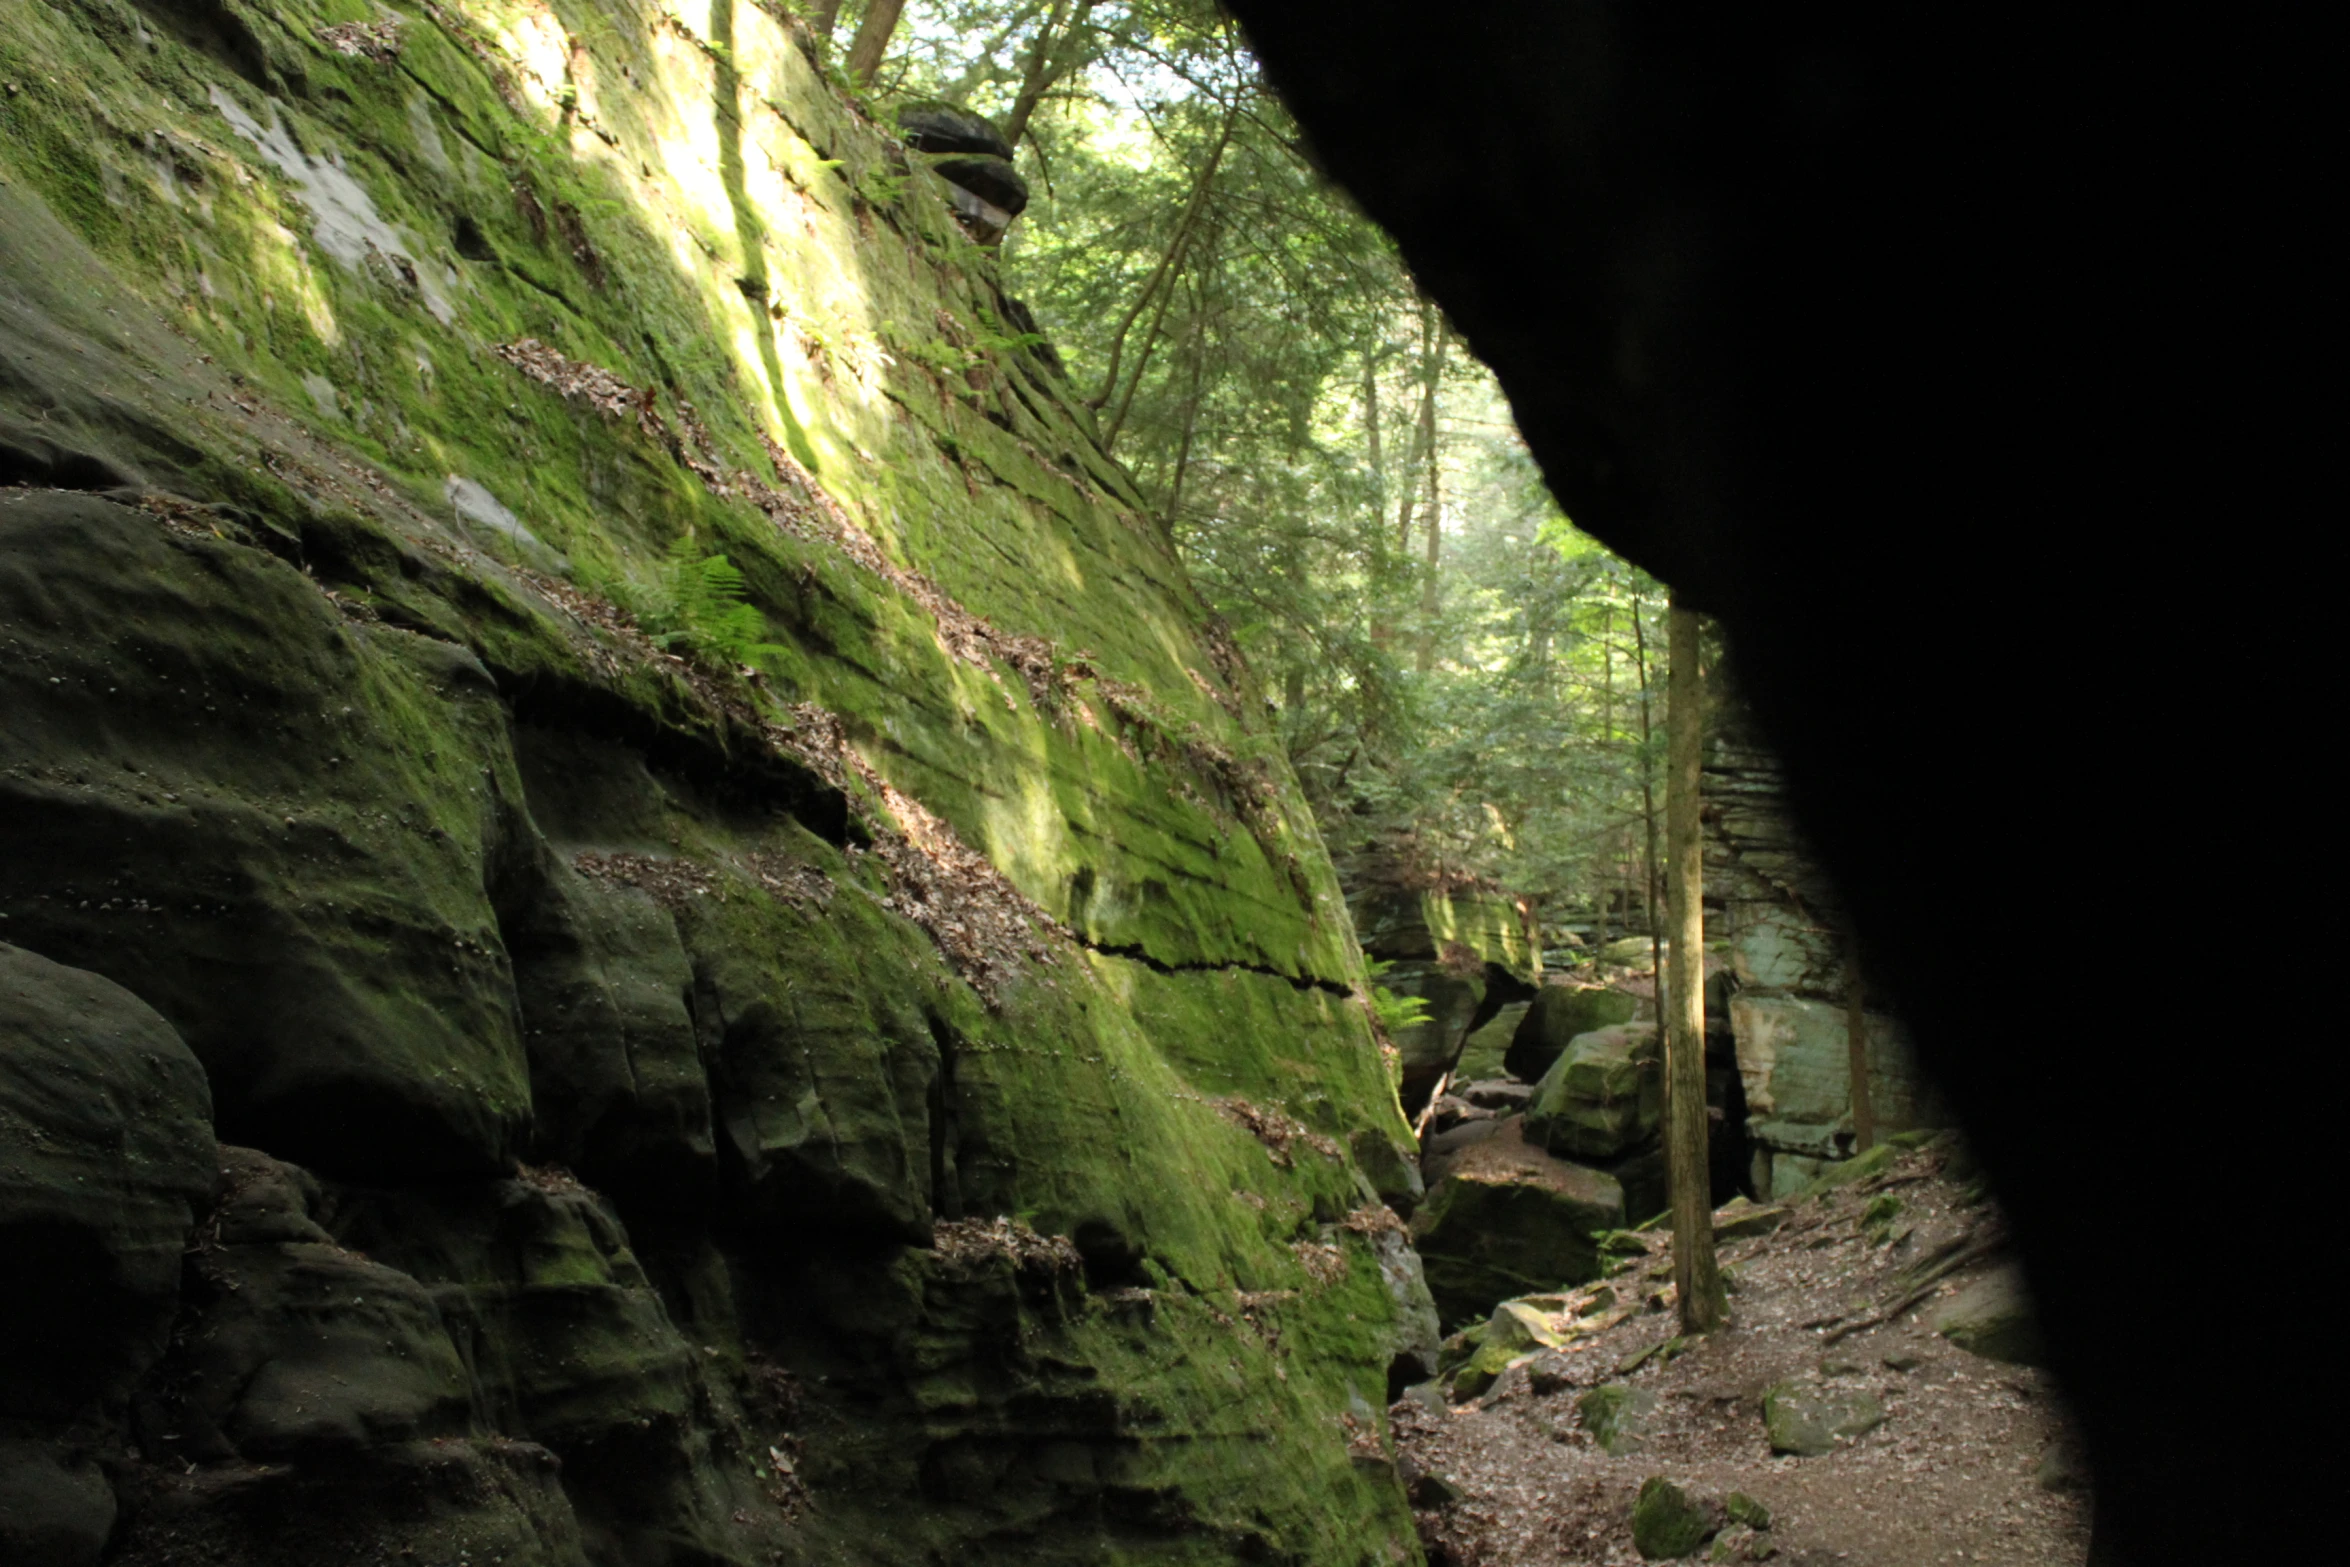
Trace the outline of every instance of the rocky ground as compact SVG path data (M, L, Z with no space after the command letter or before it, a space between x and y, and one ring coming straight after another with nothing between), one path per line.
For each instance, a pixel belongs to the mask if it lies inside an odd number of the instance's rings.
M2002 1253L2002 1221L1949 1139L1918 1149L1881 1151L1837 1188L1772 1209L1735 1205L1716 1216L1732 1290L1730 1329L1705 1340L1678 1341L1669 1242L1655 1233L1613 1239L1623 1259L1607 1282L1501 1309L1487 1327L1448 1341L1446 1380L1418 1388L1394 1407L1398 1457L1433 1562L1482 1567L1637 1563L1633 1502L1653 1476L1681 1486L1699 1514L1680 1541L1668 1541L1672 1496L1651 1497L1650 1551L1690 1545L1696 1559L1891 1567L1962 1562L2076 1567L2087 1553L2088 1501L2053 1379L2035 1365L2038 1345L2011 1265ZM1768 1518L1760 1531L1730 1515Z

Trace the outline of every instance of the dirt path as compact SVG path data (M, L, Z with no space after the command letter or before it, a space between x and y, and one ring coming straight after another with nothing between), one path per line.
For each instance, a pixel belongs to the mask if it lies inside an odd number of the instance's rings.
M1724 1245L1735 1279L1731 1329L1661 1365L1657 1355L1627 1375L1618 1370L1632 1352L1668 1341L1677 1327L1669 1298L1670 1258L1662 1241L1606 1285L1634 1310L1619 1323L1508 1369L1482 1398L1444 1408L1407 1397L1394 1413L1402 1469L1439 1478L1460 1494L1446 1502L1443 1484L1417 1483L1422 1531L1434 1562L1476 1567L1636 1563L1629 1513L1642 1481L1657 1474L1714 1499L1739 1490L1768 1508L1771 1527L1751 1545L1787 1567L1917 1567L1947 1563L2079 1567L2087 1552L2087 1500L2077 1480L2052 1490L2041 1482L2045 1458L2073 1450L2049 1374L1972 1355L1929 1329L1946 1300L2006 1264L1995 1252L1949 1275L1906 1314L1827 1343L1828 1335L1910 1293L1905 1276L1940 1254L1997 1237L1998 1214L1942 1172L1943 1153L1908 1153L1875 1179L1794 1206L1777 1232ZM1787 1379L1832 1400L1867 1394L1882 1406L1883 1423L1814 1457L1773 1456L1763 1414L1764 1392ZM1656 1399L1632 1451L1603 1452L1576 1405L1586 1390L1613 1383Z

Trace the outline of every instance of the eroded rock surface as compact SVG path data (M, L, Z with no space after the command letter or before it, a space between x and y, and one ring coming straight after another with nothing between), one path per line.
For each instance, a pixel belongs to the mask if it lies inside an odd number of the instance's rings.
M11 13L1 50L0 382L0 1009L9 1372L0 1432L0 1557L279 1566L385 1559L647 1567L788 1561L1381 1560L1410 1524L1393 1468L1365 1461L1392 1378L1426 1372L1434 1309L1397 1217L1418 1195L1409 1137L1360 1000L1366 978L1334 874L1243 664L957 211L957 193L829 88L790 25L749 3L649 18L635 3L454 0L387 22L313 4L197 10L77 2ZM729 641L677 597L678 572L722 555L739 571L762 635Z

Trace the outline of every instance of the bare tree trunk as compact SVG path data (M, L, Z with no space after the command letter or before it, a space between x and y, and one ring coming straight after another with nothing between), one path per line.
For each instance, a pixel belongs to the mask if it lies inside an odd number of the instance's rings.
M1441 465L1436 444L1436 401L1449 332L1449 323L1440 323L1422 409L1422 436L1426 460L1426 530L1425 567L1421 597L1422 624L1415 662L1417 672L1424 675L1432 668L1435 634L1435 621L1440 605L1438 581L1442 535L1441 491L1440 486Z
M1373 489L1372 506L1375 540L1383 535L1384 507L1386 490L1379 402L1376 355L1366 355L1364 365L1365 426L1369 466Z
M1595 970L1608 939L1610 907L1621 856L1612 829L1602 837L1608 844L1609 863L1605 866L1598 890L1598 909L1593 951ZM1615 737L1612 637L1613 607L1604 607L1601 640L1603 662L1602 677L1602 751L1612 749Z
M844 67L851 81L861 87L869 86L884 57L901 15L904 0L869 0L868 8L853 39Z
M1178 273L1169 278L1162 290L1134 368L1127 381L1116 411L1104 430L1101 443L1105 453L1111 451L1127 417L1158 341L1166 314L1176 292L1183 282L1182 274ZM1198 290L1195 278L1195 316L1198 303ZM1208 254L1215 254L1212 242Z
M1021 86L1009 115L1000 128L1007 141L1017 149L1044 94L1075 66L1081 52L1075 45L1097 0L1077 0L1076 9L1063 26L1063 16L1067 0L1054 0L1051 11L1042 25L1024 67Z
M1639 595L1635 593L1632 606L1637 676L1639 684L1641 732L1641 780L1645 842L1642 907L1652 938L1652 993L1655 998L1660 1029L1664 1018L1662 939L1662 922L1656 918L1655 893L1658 875L1657 817L1653 781L1653 742L1649 670L1646 660L1643 606Z
M1142 291L1125 314L1113 338L1109 364L1100 390L1089 401L1089 406L1097 410L1106 405L1118 386L1125 343L1129 332L1180 261L1236 124L1241 102L1237 96L1229 107L1216 144L1201 170L1175 234Z
M829 46L844 0L814 0L809 13L809 24L813 35L821 45Z
M1682 1330L1689 1335L1714 1331L1722 1325L1723 1305L1712 1231L1705 1070L1703 855L1700 821L1702 685L1698 616L1675 599L1669 611L1669 678L1667 795L1670 909L1674 932L1666 1036L1668 1181L1674 1242L1674 1271Z
M1165 525L1171 535L1176 525L1177 513L1194 439L1201 394L1205 352L1203 323L1200 335L1195 337L1192 347L1192 364L1183 428L1164 511Z
M1856 942L1848 936L1846 946L1846 1018L1851 1102L1855 1134L1855 1153L1866 1152L1875 1145L1876 1137L1872 1084L1870 1078L1864 988Z
M1423 383L1417 437L1406 471L1404 487L1398 515L1398 553L1405 559L1409 558L1411 526L1418 489L1418 466L1433 458L1436 343L1436 310L1433 302L1423 300L1421 316L1422 368Z

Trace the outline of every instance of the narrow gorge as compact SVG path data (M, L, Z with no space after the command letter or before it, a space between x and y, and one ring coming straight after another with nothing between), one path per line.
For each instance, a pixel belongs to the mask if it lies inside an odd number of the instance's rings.
M2129 1228L2082 1207L2126 1118L2079 1114L2115 1074L2039 1023L1981 1025L1973 944L2024 864L1972 753L1976 604L1948 630L1874 591L1881 441L1781 387L1877 385L1793 328L1863 298L1790 261L1812 191L1854 190L1839 53L1802 56L1771 112L1762 23L1514 1L1447 27L1400 7L1258 0L7 0L0 14L0 1567L1624 1567L1678 1559L1820 1567L2143 1563L2190 1502L2122 1334L2086 1330Z

